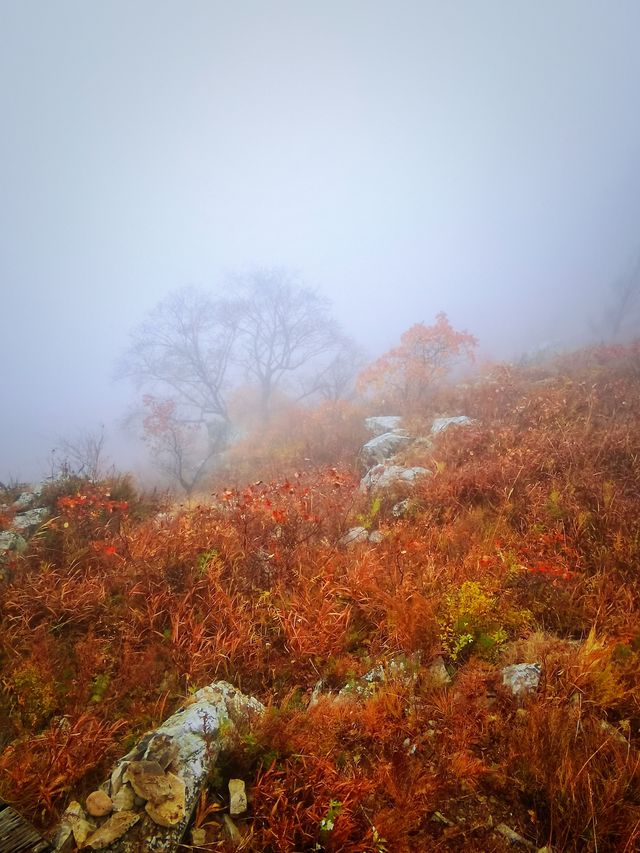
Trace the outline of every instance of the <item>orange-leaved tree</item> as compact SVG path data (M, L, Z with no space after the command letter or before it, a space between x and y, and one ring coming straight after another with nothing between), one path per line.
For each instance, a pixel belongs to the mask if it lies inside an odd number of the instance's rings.
M425 403L437 384L456 363L463 359L473 360L477 340L472 334L455 330L444 312L437 315L435 323L430 326L420 323L413 326L402 335L400 345L390 350L371 364L359 375L359 388L363 391L371 391L385 403L391 403L410 409Z

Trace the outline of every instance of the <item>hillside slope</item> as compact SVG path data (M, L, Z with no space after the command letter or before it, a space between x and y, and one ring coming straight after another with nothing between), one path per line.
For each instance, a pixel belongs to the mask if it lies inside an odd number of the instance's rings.
M242 775L250 789L250 810L240 826L245 850L413 851L418 850L500 851L513 848L505 825L537 849L632 852L640 840L640 353L636 346L588 350L536 368L495 367L481 380L443 392L411 425L414 434L441 412L469 415L473 425L449 428L428 442L415 442L403 460L433 472L415 483L375 495L360 492L356 470L299 470L270 483L220 490L204 503L146 517L105 483L55 496L55 515L32 536L27 553L13 556L0 589L0 730L0 794L47 828L70 799L88 793L141 732L159 723L192 690L221 677L270 705L263 724L240 742L233 763L220 769L195 820L207 830L207 850L226 849L216 815L225 809L224 786L230 775ZM517 696L504 681L503 668L515 664L537 664L539 684ZM356 524L380 532L379 541L340 545L344 532ZM381 663L377 680L364 691L359 680Z

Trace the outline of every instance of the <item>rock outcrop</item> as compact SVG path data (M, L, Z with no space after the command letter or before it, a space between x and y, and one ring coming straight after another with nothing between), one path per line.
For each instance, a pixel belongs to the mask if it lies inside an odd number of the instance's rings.
M390 432L394 432L401 428L402 421L402 417L398 416L373 416L365 419L365 426L367 430L375 436Z
M404 448L411 444L412 438L404 431L395 431L381 434L373 438L364 444L360 453L360 457L365 468L369 468L374 465L382 463Z
M173 853L178 847L188 826L194 808L216 762L232 749L239 729L248 728L255 719L263 714L264 706L254 698L246 696L225 681L219 681L197 691L189 702L154 731L149 733L115 766L109 780L87 798L86 807L90 821L79 803L72 803L64 814L57 836L55 850L64 853L81 846L96 850L108 848L115 853L131 853L142 850L152 853ZM242 804L243 787L234 779L234 807L236 815Z

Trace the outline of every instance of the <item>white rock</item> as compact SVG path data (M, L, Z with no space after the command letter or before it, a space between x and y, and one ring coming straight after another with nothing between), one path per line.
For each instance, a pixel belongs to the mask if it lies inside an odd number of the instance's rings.
M395 465L386 465L381 464L375 466L367 472L360 482L360 490L364 492L372 490L383 490L398 485L414 484L417 479L431 473L429 470L418 466L407 468Z
M402 417L398 416L373 416L365 419L365 426L369 432L375 435L380 435L387 432L392 432L401 427L402 421Z
M4 531L0 533L0 552L4 551L15 550L18 554L23 552L27 549L27 544L24 538L19 534L12 531Z
M339 544L344 547L348 547L360 543L367 542L369 538L369 534L366 528L359 526L352 528L343 535L339 541Z
M402 448L411 443L412 439L405 431L397 431L395 432L387 432L373 438L363 445L360 454L361 459L364 465L369 467L375 464L384 462L395 454Z
M466 416L455 416L453 417L442 417L436 418L433 422L431 429L431 434L437 434L443 431L453 425L470 425L474 423L473 420Z
M13 504L13 508L17 510L25 509L29 507L33 503L37 496L34 493L25 491L19 495Z
M35 508L15 516L12 522L12 526L14 529L23 530L40 525L46 518L49 514L49 510L44 507L39 508Z

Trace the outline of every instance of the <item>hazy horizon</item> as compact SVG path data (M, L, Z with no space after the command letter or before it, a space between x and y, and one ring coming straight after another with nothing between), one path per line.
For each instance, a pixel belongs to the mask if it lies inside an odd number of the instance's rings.
M315 6L290 2L113 2L93 4L63 0L51 3L0 2L0 101L4 125L0 141L0 273L2 285L0 480L42 476L57 438L104 423L114 451L127 465L136 453L117 426L135 395L129 384L114 381L115 366L132 330L165 295L186 285L219 288L230 274L257 267L284 266L330 298L342 326L373 356L392 345L409 326L446 311L453 325L477 335L483 354L507 358L547 340L574 345L586 340L612 283L629 272L640 254L640 115L634 105L640 80L640 5L634 2L446 3L328 2Z

